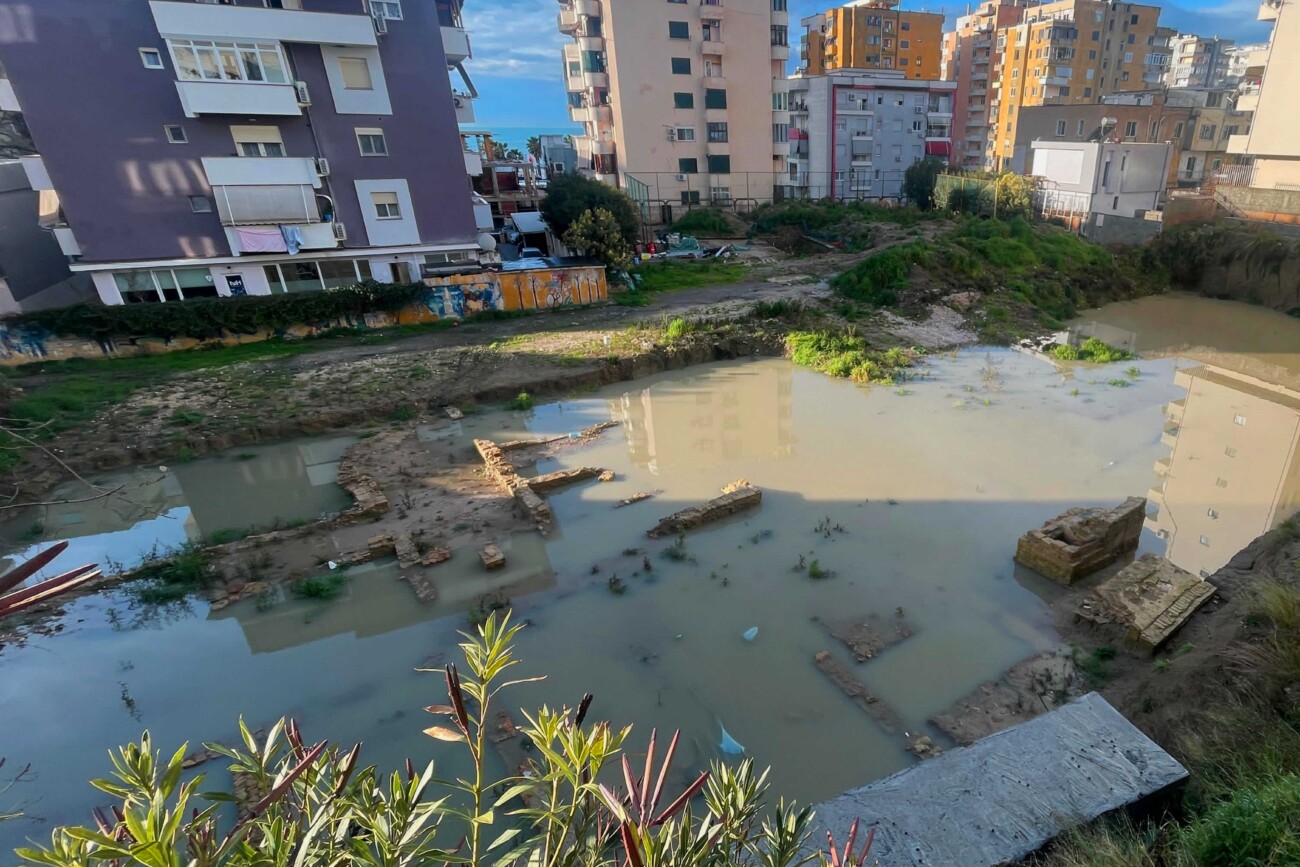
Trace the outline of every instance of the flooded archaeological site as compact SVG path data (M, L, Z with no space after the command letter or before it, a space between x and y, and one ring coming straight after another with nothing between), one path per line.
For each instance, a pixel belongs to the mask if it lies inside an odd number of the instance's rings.
M248 573L224 591L160 603L119 585L66 604L64 616L0 650L0 754L32 774L11 791L27 817L0 825L0 843L9 848L57 823L83 820L100 801L85 780L108 771L106 751L148 729L161 749L232 739L241 715L253 728L295 715L309 738L364 742L367 760L387 767L441 757L448 748L423 736L424 706L440 701L440 677L415 670L458 660L456 632L469 627L469 612L508 602L528 625L517 643L524 674L549 676L507 695L512 708L576 703L584 692L595 693L594 715L636 725L631 752L639 750L652 727L684 733L676 771L684 779L714 759L746 755L771 768L774 791L806 802L823 799L916 762L919 737L946 750L980 727L951 709L1027 658L1068 654L1051 605L1066 590L1012 561L1019 536L1072 507L1114 506L1132 495L1149 498L1139 553L1155 552L1205 577L1300 505L1300 320L1228 302L1166 297L1114 305L1083 317L1074 328L1140 354L1137 359L1099 366L1002 348L973 347L931 356L903 383L862 387L771 358L719 363L659 375L522 411L488 411L335 437L246 449L213 458L95 478L120 494L99 501L43 508L6 527L17 558L69 538L64 565L112 561L131 567L152 550L278 528L284 545L222 555ZM585 467L613 472L612 482L590 478L544 494L554 525L546 536L522 522L486 476L473 442L562 438L546 448L511 452L523 477ZM311 524L352 504L339 482L341 462L365 450L393 509L385 517L313 531ZM652 540L646 533L668 514L708 501L740 479L762 491L761 504L715 523ZM452 553L446 563L403 567L390 555L333 570L349 551L365 548L379 528ZM339 582L329 599L296 594L272 579L280 569ZM478 551L498 545L505 567L486 571ZM573 440L566 437L610 421L617 425ZM200 768L225 785L220 761Z

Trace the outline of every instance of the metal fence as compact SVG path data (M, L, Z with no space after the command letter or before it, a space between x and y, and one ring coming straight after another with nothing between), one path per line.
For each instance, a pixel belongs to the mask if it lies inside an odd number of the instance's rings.
M762 205L793 200L820 200L857 201L896 205L902 201L902 184L904 169L877 170L863 167L841 172L827 173L794 172L708 174L700 173L630 173L626 175L626 191L639 207L642 220L647 227L669 225L694 208L704 207L725 209L746 217Z

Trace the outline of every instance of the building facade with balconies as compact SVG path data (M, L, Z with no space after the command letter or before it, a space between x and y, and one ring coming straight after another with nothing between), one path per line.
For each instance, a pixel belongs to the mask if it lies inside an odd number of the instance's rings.
M1176 34L1169 41L1171 59L1162 82L1171 87L1211 88L1221 86L1228 81L1231 56L1230 51L1234 44L1234 40L1215 37L1204 37L1193 34Z
M11 21L21 21L21 34L0 44L0 58L40 155L22 159L33 188L58 201L56 235L75 272L89 272L102 301L112 304L326 289L367 279L406 282L420 279L423 264L474 259L479 249L443 50L442 5L401 0L173 0L118 0L112 3L0 0Z
M584 129L574 140L579 172L625 188L641 205L648 222L672 221L674 212L697 205L771 201L776 175L784 170L789 148L785 72L789 51L787 0L707 0L687 2L649 2L645 0L560 0L558 28L573 40L563 48L563 73L567 88L570 118Z
M801 20L805 32L801 42L801 70L808 75L818 75L841 69L899 70L909 78L930 80L939 79L944 16L940 14L898 9L899 0L853 0L841 6Z
M902 194L903 175L908 167L926 158L948 160L952 146L955 82L914 80L897 71L868 72L841 71L820 76L801 76L791 79L790 101L796 109L791 132L792 148L788 163L788 183L792 197L837 200L898 199Z

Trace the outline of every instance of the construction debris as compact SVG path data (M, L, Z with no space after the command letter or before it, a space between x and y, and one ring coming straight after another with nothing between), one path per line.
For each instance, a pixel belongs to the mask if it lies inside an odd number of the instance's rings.
M1114 509L1088 508L1071 509L1020 537L1015 556L1016 561L1061 584L1068 585L1110 564L1135 553L1145 517L1146 498L1131 497Z
M506 558L504 554L498 546L494 544L490 544L481 549L479 555L482 563L485 569L489 571L493 571L501 569L506 565Z
M614 504L614 508L620 508L635 504L652 498L661 492L658 491L654 492L638 492L625 499L621 500Z
M1160 556L1146 554L1092 590L1093 598L1083 601L1076 611L1076 617L1104 627L1113 627L1122 632L1122 640L1139 649L1153 653L1189 619L1195 611L1215 594L1217 588Z
M447 561L452 558L452 552L449 548L441 547L435 547L425 554L421 560L420 565L426 567L431 567Z
M426 605L430 605L437 601L438 595L436 587L431 579L418 571L411 571L398 577L410 584L419 602Z
M886 705L855 677L853 673L826 651L820 651L814 657L814 664L826 677L857 705L881 725L886 732L892 734L901 730L903 726L901 717L891 708Z
M577 482L599 477L606 471L599 468L587 467L581 467L573 469L558 471L528 479L527 483L537 495L546 494L557 489Z
M421 554L416 544L409 534L400 533L394 537L394 552L398 560L399 566L404 569L411 567L420 562Z
M827 632L845 644L859 663L872 659L885 649L913 635L914 631L909 623L900 617L886 618L875 614L854 620L821 621Z
M660 520L657 526L646 532L649 537L656 538L673 535L708 524L737 513L756 507L761 503L762 491L742 479L723 487L723 495L700 505L677 512Z

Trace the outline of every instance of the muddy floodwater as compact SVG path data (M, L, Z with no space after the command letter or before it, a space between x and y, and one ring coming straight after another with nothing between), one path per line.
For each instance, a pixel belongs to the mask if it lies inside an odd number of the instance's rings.
M150 730L160 748L231 738L240 714L254 727L294 714L310 737L365 741L368 760L385 766L444 757L446 748L423 737L423 706L438 700L438 679L414 669L458 659L453 647L469 606L484 593L502 592L531 624L521 635L522 673L550 676L509 696L512 707L573 703L587 690L597 696L593 714L636 725L634 753L653 727L683 730L680 776L722 755L723 733L771 771L775 791L806 801L825 798L908 765L907 736L940 736L926 720L1028 655L1059 646L1047 605L1059 588L1011 561L1018 535L1069 507L1114 504L1133 494L1152 498L1141 550L1165 554L1192 571L1210 573L1249 541L1295 511L1300 490L1300 321L1241 305L1167 297L1106 308L1077 324L1148 355L1108 366L1065 364L1011 350L976 348L930 358L922 376L893 387L862 387L769 359L702 366L519 412L487 413L419 429L427 448L468 454L471 440L564 434L610 419L621 423L595 442L538 463L537 473L589 465L615 470L615 482L581 484L550 496L556 530L494 538L509 558L504 572L483 573L472 548L430 571L440 599L423 608L388 561L352 569L343 594L331 600L243 600L213 612L205 600L160 610L139 609L120 588L72 603L58 635L35 636L0 653L0 755L33 774L10 793L30 818L0 825L0 845L10 847L58 822L82 821L99 801L84 780L107 771L106 750ZM134 496L131 507L70 507L33 518L19 549L73 537L76 562L131 557L228 527L293 523L347 505L331 474L350 437L294 443L104 479ZM740 477L764 490L761 508L676 540L650 541L644 534L661 516L712 497ZM853 703L812 664L822 650L841 662L902 721L894 733ZM865 617L883 631L905 623L911 635L860 664L828 628ZM655 499L618 509L615 503L639 491L658 491ZM1218 345L1206 322L1230 323L1232 339ZM203 769L225 785L225 771L214 761Z

